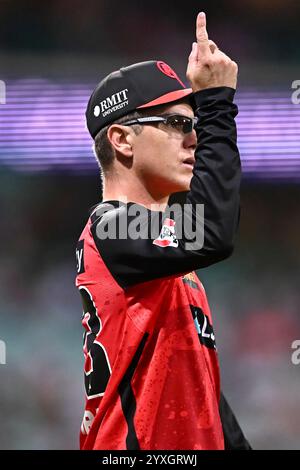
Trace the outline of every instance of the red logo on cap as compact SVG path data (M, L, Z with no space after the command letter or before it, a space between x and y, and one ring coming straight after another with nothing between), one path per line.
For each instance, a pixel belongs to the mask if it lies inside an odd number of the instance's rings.
M157 64L158 69L163 73L168 76L175 79L185 88L185 86L176 73L169 65L164 62L160 61L158 61Z

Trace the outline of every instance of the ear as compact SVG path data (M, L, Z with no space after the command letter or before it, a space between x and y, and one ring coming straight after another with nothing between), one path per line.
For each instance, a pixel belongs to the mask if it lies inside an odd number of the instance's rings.
M133 136L132 129L129 127L116 124L112 124L109 128L107 132L107 136L109 140L115 151L121 154L126 157L133 157L132 143L133 145Z

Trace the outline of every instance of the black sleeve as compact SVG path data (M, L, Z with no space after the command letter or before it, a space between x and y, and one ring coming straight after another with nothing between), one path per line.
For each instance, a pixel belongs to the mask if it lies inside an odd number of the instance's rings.
M225 450L252 450L251 446L245 437L240 427L238 422L229 405L222 392L221 393L219 408L220 415L223 429L224 437Z
M235 120L238 110L233 101L235 90L227 87L219 87L198 92L194 94L195 112L199 119L196 129L198 143L195 153L195 161L190 188L186 198L186 206L189 210L183 215L181 211L154 212L141 207L141 217L129 212L138 205L128 204L121 204L117 207L111 206L107 209L104 202L92 216L92 233L97 247L108 268L120 286L124 288L142 282L153 279L191 271L208 266L226 258L232 253L234 240L239 218L239 195L241 171L237 141ZM108 231L108 226L131 227L136 223L139 227L141 238L135 239L122 235L117 231L116 236L104 238L103 233ZM153 243L156 238L148 229L154 225L165 233L168 240L173 239L173 243L163 247ZM175 220L175 232L168 237L168 228L166 224L166 218ZM186 226L192 227L193 232L197 234L197 243L190 244L194 239L185 231ZM198 210L200 205L204 205L204 216Z

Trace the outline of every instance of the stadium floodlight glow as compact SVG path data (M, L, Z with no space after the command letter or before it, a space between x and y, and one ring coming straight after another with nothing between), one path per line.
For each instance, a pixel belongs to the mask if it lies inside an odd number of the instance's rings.
M89 82L56 82L48 80L22 78L17 80L6 80L6 106L0 106L0 167L10 168L23 173L66 172L70 174L92 174L98 171L98 166L91 150L91 143L84 119L85 106L93 84ZM237 100L240 111L237 120L239 149L242 161L244 178L268 181L293 182L300 181L300 79L292 82L291 87L265 90L258 87L240 89ZM4 101L5 83L0 81L0 100Z

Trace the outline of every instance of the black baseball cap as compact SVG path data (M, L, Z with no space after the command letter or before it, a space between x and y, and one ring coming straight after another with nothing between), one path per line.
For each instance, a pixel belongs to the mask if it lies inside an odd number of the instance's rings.
M102 128L136 109L140 109L163 104L175 101L192 94L192 89L185 86L176 73L166 62L152 60L138 63L125 67L113 72L107 76L97 85L90 98L87 106L86 115L87 127L93 139Z

